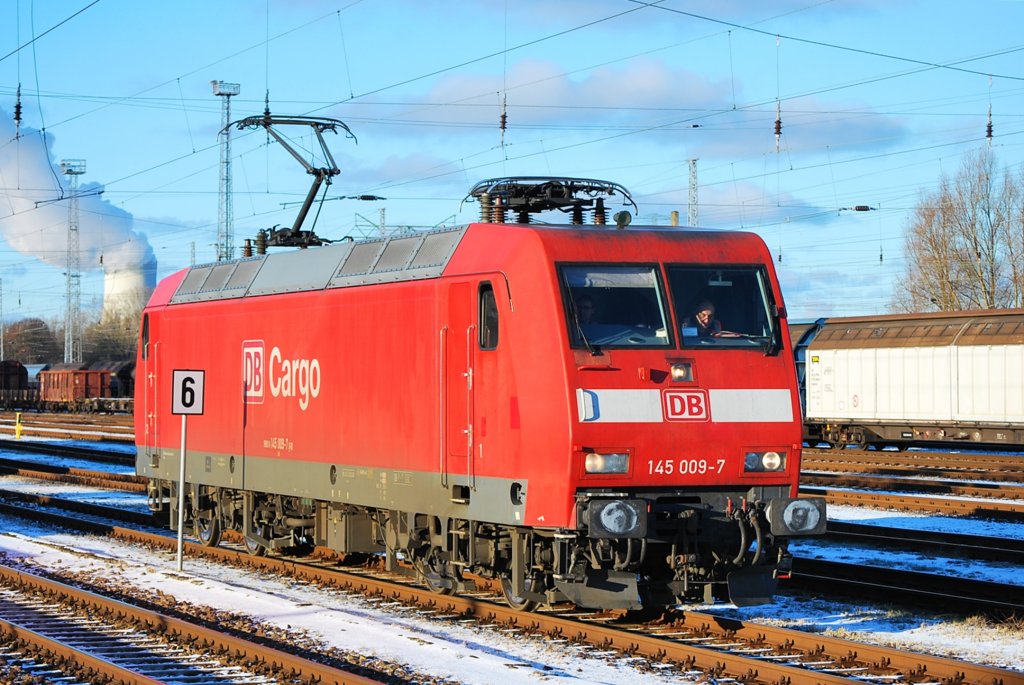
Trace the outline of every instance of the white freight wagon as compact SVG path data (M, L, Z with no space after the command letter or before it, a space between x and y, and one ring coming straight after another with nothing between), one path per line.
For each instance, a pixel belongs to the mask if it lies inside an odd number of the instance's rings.
M830 318L809 326L793 326L804 401L805 432L808 438L835 444L877 445L940 442L968 442L1024 446L1024 309L969 312Z

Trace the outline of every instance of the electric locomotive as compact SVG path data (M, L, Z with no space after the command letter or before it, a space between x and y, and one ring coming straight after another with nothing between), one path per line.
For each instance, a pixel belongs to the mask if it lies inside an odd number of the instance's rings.
M410 566L431 589L443 593L462 591L475 576L499 580L511 605L524 610L566 600L588 608L623 609L723 600L745 605L767 602L789 570L788 539L825 531L824 499L797 497L801 452L801 414L783 298L765 245L755 234L629 225L629 212L618 212L610 225L605 202L635 203L620 185L591 179L518 177L483 181L466 196L480 204L481 221L460 227L276 253L192 267L162 280L144 311L140 335L136 400L137 472L149 479L149 505L175 528L179 493L183 496L185 526L207 545L217 545L224 530L238 530L252 554L320 545L348 554L383 554L389 567ZM172 413L173 370L204 370L204 413L189 417L184 486L179 483L179 418ZM706 301L714 304L717 326L707 333L691 317ZM560 226L536 223L542 213L563 212L571 219Z

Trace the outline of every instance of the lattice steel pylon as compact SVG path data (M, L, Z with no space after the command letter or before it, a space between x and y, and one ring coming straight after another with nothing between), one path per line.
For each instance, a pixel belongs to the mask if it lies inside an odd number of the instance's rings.
M220 153L220 175L217 244L217 261L233 260L234 254L232 180L231 163L230 98L240 93L240 84L215 80L210 82L215 96L223 97L221 133L223 137Z
M76 363L82 361L81 318L80 303L81 297L79 235L78 177L85 173L86 165L83 159L67 159L60 162L61 172L68 176L68 220L66 270L66 299L64 363Z

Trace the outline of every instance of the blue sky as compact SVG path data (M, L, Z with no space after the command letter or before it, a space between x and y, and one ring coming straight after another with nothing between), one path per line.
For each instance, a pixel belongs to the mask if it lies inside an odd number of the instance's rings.
M263 112L266 94L274 114L335 117L348 123L359 142L327 134L340 171L326 197L373 194L387 199L371 202L341 199L324 201L315 229L324 238L373 234L383 215L388 229L468 222L478 214L475 203L461 203L468 189L480 179L508 175L564 175L609 179L630 188L640 208L634 223L668 223L672 210L688 216L689 159L697 158L700 226L738 228L759 232L774 253L792 319L887 312L894 278L904 271L903 233L920 196L957 171L965 154L984 146L989 107L995 131L991 143L1001 167L1020 168L1024 125L1024 2L987 0L971 3L856 0L751 2L591 0L537 1L274 0L154 3L123 0L2 0L0 14L0 268L4 319L63 317L67 209L59 160L85 159L79 190L93 191L80 199L83 307L100 306L103 271L155 255L160 278L190 263L216 259L221 99L212 94L210 80L239 83L242 93L232 99L232 120ZM273 225L290 226L312 178L261 131L232 134L235 243ZM294 128L296 146L310 144L307 132ZM498 129L503 101L509 122L504 134ZM773 126L779 110L783 129L777 144ZM13 121L20 83L21 123ZM866 204L871 212L843 211Z

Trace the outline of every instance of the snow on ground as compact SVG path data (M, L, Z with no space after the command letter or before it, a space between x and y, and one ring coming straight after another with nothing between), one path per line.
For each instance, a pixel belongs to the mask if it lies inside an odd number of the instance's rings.
M94 487L54 482L43 482L26 477L16 476L6 476L0 479L0 490L7 490L21 493L53 497L142 513L149 513L146 494L142 493L130 493L98 489Z
M939 615L930 615L871 604L842 603L803 595L788 595L783 592L771 604L758 607L734 608L708 608L709 613L749 621L818 633L840 638L881 645L908 651L923 652L995 667L1024 671L1024 625L1000 626L975 618L962 619Z
M1024 524L1015 522L977 519L921 513L892 511L831 504L828 507L828 520L833 521L840 521L897 528L988 536L1001 538L1024 539Z
M627 682L638 685L658 685L687 682L674 668L658 673L643 673L621 657L587 657L578 648L565 644L546 645L539 639L528 639L497 629L483 629L474 624L445 623L423 619L408 610L386 610L363 598L317 588L288 579L275 580L249 572L186 557L184 573L177 573L174 553L148 552L110 539L59 533L44 527L0 515L0 553L52 572L87 574L99 579L117 578L118 582L224 611L250 616L282 628L304 631L310 641L406 665L419 673L462 683L514 685L538 683L607 684Z
M311 640L397 662L434 677L477 684L559 683L681 683L679 673L642 673L623 661L573 655L566 645L545 646L541 642L474 626L443 625L382 609L362 598L349 597L286 580L271 580L244 571L186 558L185 575L177 573L173 553L151 553L107 539L66 534L11 518L0 517L0 553L18 556L43 569L90 572L101 578L118 577L130 585L151 588L185 601L247 615L281 627L304 628ZM1024 671L1024 625L997 626L978 619L962 619L916 613L869 604L842 603L789 593L784 588L772 605L739 609L729 605L693 608L740 619L768 623ZM893 527L1024 539L1024 524L878 510L838 505L829 507L829 519ZM813 540L792 544L796 556L820 556L854 563L903 566L929 572L964 573L969 567L962 560L874 549L863 545L827 545ZM120 493L100 493L90 488L4 477L0 487L145 510L145 496ZM970 561L968 576L1021 586L1022 572L1019 567ZM73 550L87 550L91 556L82 556Z
M873 547L866 543L831 542L811 538L792 540L790 550L794 556L829 560L846 563L906 570L935 574L950 574L984 581L1020 585L1024 569L1016 564L975 560L965 563L964 559L929 555L918 552ZM1024 524L1020 523L887 511L840 505L830 505L828 511L829 521L841 521L903 529L922 530L988 536L998 538L1024 539Z

